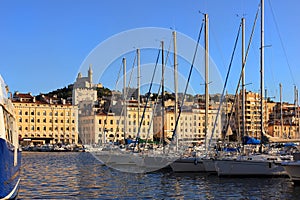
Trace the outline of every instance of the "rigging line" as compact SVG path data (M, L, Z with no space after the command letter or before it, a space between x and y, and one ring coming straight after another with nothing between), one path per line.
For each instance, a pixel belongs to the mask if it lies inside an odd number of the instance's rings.
M129 81L127 87L130 88L131 83L133 75L133 70L136 62L137 56L138 55L135 55L132 67L131 69ZM129 92L129 90L127 90L126 99L127 99Z
M140 130L142 125L142 122L144 118L147 105L149 100L152 87L154 79L155 76L158 63L161 50L159 50L158 55L156 61L156 62L153 73L151 80L151 81L147 95L146 101L143 111L142 115L141 120L139 123L138 132L136 136L136 139L134 145L133 151L135 150L136 144L140 134Z
M146 140L145 144L146 143L148 142L149 134L150 136L151 125L152 125L155 113L155 112L157 108L158 102L157 104L159 95L157 95L157 96L154 102L154 107L152 111L152 117L149 123L149 126L147 134ZM161 84L159 87L158 94L159 94L160 92Z
M158 94L156 98L155 104L154 108L152 112L152 116L148 130L146 140L145 144L146 143L147 143L149 137L151 124L152 124L153 118L154 115L153 115L155 111L157 106L156 102L158 102L158 99L161 88L162 87L162 83L163 79L161 78L160 84L158 90L157 94ZM171 47L171 43L172 39L171 37L169 44L169 46L167 54L165 61L166 64L169 59L169 56ZM164 65L164 70L166 67L166 65ZM142 120L143 122L143 117Z
M246 51L245 57L243 61L242 68L241 70L239 79L235 93L235 95L232 107L231 108L230 113L234 112L233 111L234 106L237 99L237 95L240 84L242 77L242 72L243 72L245 67L246 61L247 60L250 48L250 44L251 45L254 33L256 24L258 17L259 12L261 7L260 3L255 17L255 18L251 33L250 37ZM229 127L229 123L231 119L232 113L229 117L229 118L226 123L225 131L225 135L226 135ZM225 140L225 137L224 138Z
M279 27L277 23L273 9L271 3L271 1L269 0L269 3L271 10L272 15L275 25L280 41L280 43L282 47L284 54L289 70L290 74L292 78L293 83L295 86L295 80L292 72L290 62L289 64L288 58L283 42L281 35L279 31Z
M117 85L119 81L121 71L122 67L122 63L121 62L119 69L117 78L115 84L115 90L117 87ZM109 104L108 111L107 111L105 120L107 123L108 115L108 114L110 110L112 103L111 105L112 98L112 94L111 97ZM103 126L102 129L103 127L102 134L105 134L105 130L106 124L105 122Z
M222 105L222 104L224 100L225 89L226 89L229 76L233 61L236 49L238 42L239 37L242 23L240 23L238 30L237 36L236 37L234 46L233 51L231 57L230 63L228 69L224 84L222 92L220 99L220 103L218 109L215 119L214 124L212 131L212 133L208 144L208 148L210 146L211 142L212 139L216 128L218 116L219 116Z
M130 77L127 87L128 89L130 85L132 80L133 72L133 71L137 57L136 53L134 59L130 74ZM127 98L129 93L129 90L126 90L125 98L125 102ZM120 117L119 119L121 119L121 117L124 111L124 106L122 106L122 108L121 112ZM118 124L117 129L119 129L119 125L121 120L119 120L119 123ZM114 140L115 138L115 133L113 138ZM127 131L125 130L124 130L125 132ZM126 107L125 109L127 109ZM124 122L125 124L125 121Z
M171 48L171 43L172 39L171 37L169 44L169 46L165 60L164 64L165 62L165 69L167 64L167 63L169 59L170 50ZM171 64L171 66L172 66L172 65Z
M204 22L202 21L201 27L199 33L196 45L194 54L191 66L190 67L189 74L185 89L181 104L180 103L180 108L178 114L175 124L175 125L172 136L172 141L176 136L177 138L176 133L176 132L180 117L181 113L185 98L187 90L191 76L194 65L195 60L199 44L201 36L202 30L203 30Z
M150 123L149 130L148 128L148 133L150 133L150 129L154 116L156 110L158 105L158 102L160 91L162 87L162 80L161 78L160 84L158 89L156 98L154 102L154 106L155 105L153 110L152 113L152 117ZM147 139L148 137L150 135L147 135Z

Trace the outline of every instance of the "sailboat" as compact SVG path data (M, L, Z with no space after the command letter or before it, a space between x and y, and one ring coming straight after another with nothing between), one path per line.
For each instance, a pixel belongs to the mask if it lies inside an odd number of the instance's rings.
M287 172L290 178L294 183L295 184L300 184L300 153L296 153L292 156L294 157L294 161L287 162L283 162L281 163L284 168Z
M18 145L19 145L18 134L16 128L16 121L14 113L14 108L10 98L7 97L8 89L0 74L0 186L0 199L15 199L18 193L20 178L21 156L21 152Z
M281 176L286 175L286 172L280 163L281 163L280 159L276 156L272 157L266 154L262 154L262 139L260 142L260 154L241 155L234 158L227 158L219 159L215 161L215 165L217 172L219 176ZM264 131L263 116L263 105L264 93L263 95L264 87L264 81L263 77L264 69L264 0L261 0L260 6L261 12L261 42L260 53L261 61L260 59L261 75L261 139ZM243 58L243 62L242 71L243 73L245 62L245 58Z
M186 157L181 157L172 163L170 165L173 171L176 172L206 172L205 167L201 158L196 155L194 156L190 156L190 155ZM208 83L209 83L208 76L208 62L209 64L208 57L208 15L206 14L204 15L205 21L205 134L207 137L208 123L208 109L209 105L208 104L209 100ZM175 67L178 63L174 63ZM178 137L177 135L176 138Z

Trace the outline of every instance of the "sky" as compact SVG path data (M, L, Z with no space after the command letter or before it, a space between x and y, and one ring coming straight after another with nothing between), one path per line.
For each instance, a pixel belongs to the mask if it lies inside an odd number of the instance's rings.
M176 31L196 42L203 18L203 13L207 13L209 17L209 46L210 58L218 69L221 80L225 79L239 25L242 17L246 18L246 46L248 44L256 12L259 4L259 0L162 0L112 0L108 1L90 0L0 0L0 73L12 92L17 91L26 93L31 92L35 95L64 87L74 82L79 71L86 77L89 57L95 49L121 33L126 33L130 30L142 29L153 27ZM300 72L299 64L300 41L299 0L290 0L283 2L279 0L265 0L265 87L268 91L267 96L279 102L279 83L283 84L283 100L293 102L293 91L294 85L299 86L300 80L296 78ZM246 89L257 93L260 89L259 72L260 20L256 25L245 68L246 72ZM241 48L240 38L231 69L227 91L234 94L241 67ZM94 77L94 81L99 82L114 90L114 84L123 55L118 55L117 59L104 68L113 68L114 71L106 73L110 76ZM203 93L203 79L194 74L193 84L196 93ZM183 76L187 77L189 66L180 59L181 70ZM152 51L151 55L141 63L146 66L147 62L155 63L156 52ZM121 47L122 43L110 47L106 52L113 52ZM96 56L100 60L104 60L108 56L104 53ZM129 56L128 67L132 64L133 56ZM143 36L138 36L137 42L142 41ZM200 41L200 46L204 45L203 36ZM97 71L97 64L92 70ZM217 85L216 81L210 85ZM148 60L153 56L152 62Z

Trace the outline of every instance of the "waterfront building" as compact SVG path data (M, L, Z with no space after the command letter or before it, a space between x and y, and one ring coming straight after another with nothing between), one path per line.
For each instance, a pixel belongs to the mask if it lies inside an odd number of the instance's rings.
M60 143L67 144L78 144L78 125L77 121L78 111L78 107L71 104L67 102L63 99L59 99L55 97L48 97L41 95L38 99L30 93L25 94L17 92L15 92L13 96L13 104L14 104L17 121L17 125L20 139L25 143L30 144L56 144Z
M300 140L299 125L299 119L298 112L299 108L297 109L294 104L290 104L285 102L281 104L280 102L276 102L278 103L274 103L272 114L271 113L270 118L268 126L268 134L273 137L282 139L299 140Z
M93 115L88 116L88 115L80 117L81 131L81 135L83 135L85 139L83 142L91 144L101 144L111 142L125 143L125 139L135 139L138 133L140 122L142 119L142 115L144 108L143 104L140 105L140 116L138 119L138 105L136 100L127 101L127 115L126 120L125 121L122 109L123 105L123 101L119 101L116 105L110 107L111 112L107 113L102 110L99 110ZM152 117L152 108L149 106L147 106L141 126L139 134L139 139L146 140L153 141L153 126L150 122ZM124 121L126 122L126 131L124 131Z
M243 127L242 122L242 92L239 93L238 98L238 102L235 106L236 114L237 112L236 119L236 126L237 132L241 133L243 130L243 128L245 128L244 133L245 136L255 137L256 138L260 138L261 132L261 107L260 94L258 93L253 92L249 91L245 91L245 127ZM268 110L264 109L263 116L263 119L264 129L266 133L268 129L267 118L268 120ZM264 99L263 104L264 108L265 108L266 108L266 102Z
M194 107L188 106L183 109L180 116L176 130L176 133L180 142L187 143L205 143L205 138L210 139L211 137L216 140L222 138L221 129L222 131L221 115L218 116L216 125L214 135L212 135L213 127L214 127L215 119L217 115L217 110L211 108L209 109L208 126L208 134L209 135L205 136L205 109L202 107L192 106ZM174 111L174 108L169 108L165 110L164 119L164 135L167 140L172 138L172 135L175 128L176 122ZM154 122L153 131L156 138L162 138L162 117L160 114L154 117Z

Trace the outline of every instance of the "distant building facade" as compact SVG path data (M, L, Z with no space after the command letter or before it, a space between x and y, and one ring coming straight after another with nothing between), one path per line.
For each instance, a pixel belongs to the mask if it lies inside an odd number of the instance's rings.
M78 144L78 122L77 118L78 114L78 107L66 102L64 99L51 98L43 96L38 100L33 96L30 93L26 94L16 92L13 96L13 102L15 109L18 131L20 139L28 144L56 144L60 143L65 144Z

